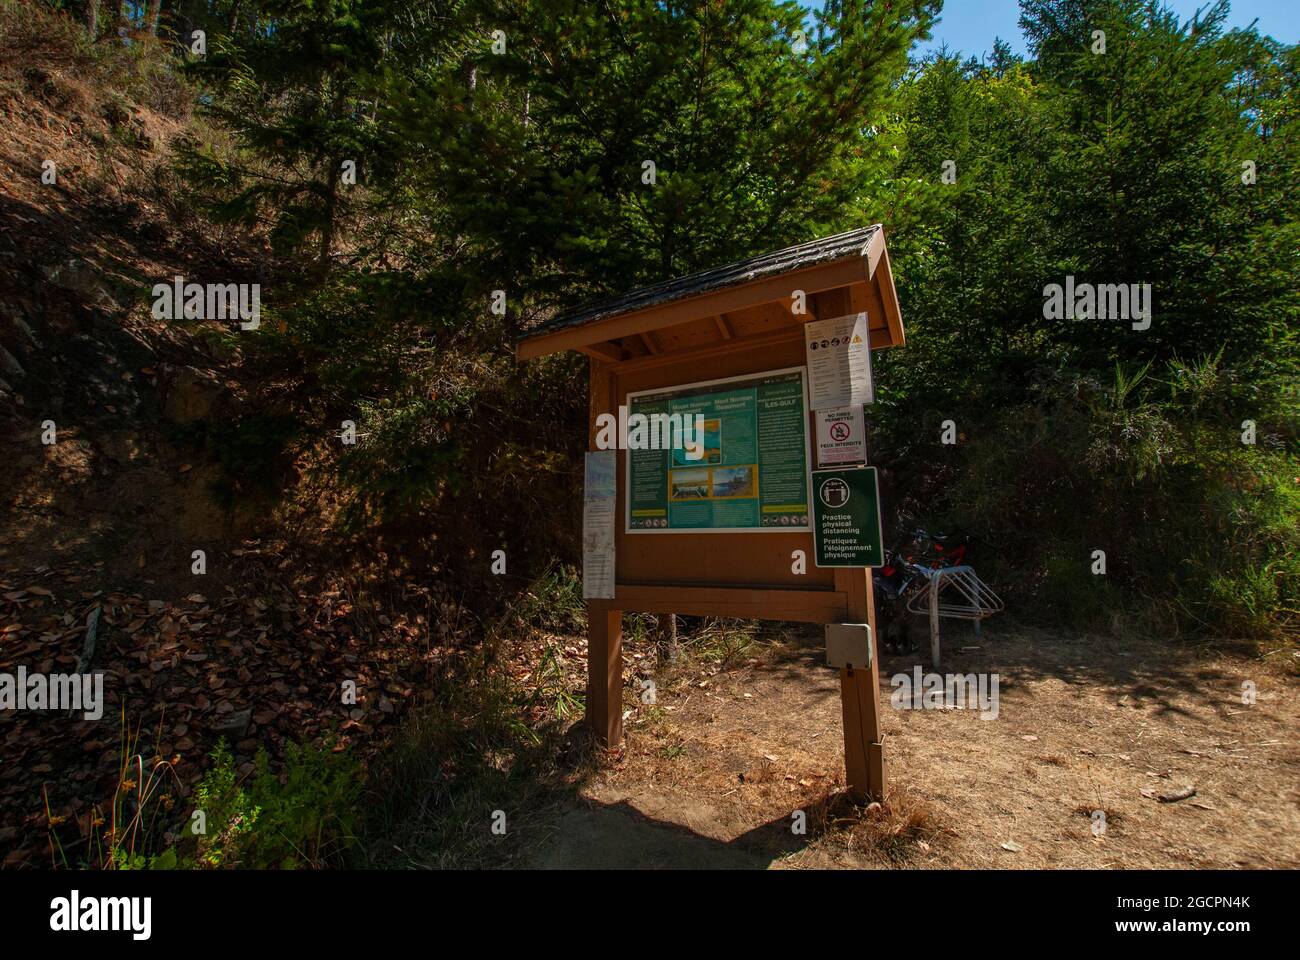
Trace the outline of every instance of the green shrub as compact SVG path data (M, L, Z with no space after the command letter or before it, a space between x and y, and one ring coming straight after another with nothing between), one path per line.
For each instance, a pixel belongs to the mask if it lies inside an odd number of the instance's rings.
M260 812L243 788L234 766L234 760L223 738L210 755L213 765L195 790L195 811L202 811L205 831L198 838L198 862L208 867L238 866L240 856L249 841Z
M1093 628L1109 621L1109 612L1140 613L1143 606L1175 610L1184 628L1254 638L1285 632L1300 608L1300 468L1291 427L1266 383L1256 380L1249 392L1240 388L1238 374L1213 357L1194 363L1172 361L1158 368L1116 369L1112 383L1078 375L1043 374L1033 386L1031 403L1014 406L984 422L968 421L968 438L937 473L941 481L917 497L935 505L936 523L965 527L994 547L976 549L975 562L1022 610L1035 609L1051 621ZM1257 420L1257 443L1242 443L1243 410ZM1106 575L1091 573L1092 551L1106 551Z
M319 747L287 744L284 766L279 773L272 771L267 751L259 749L250 780L240 781L229 748L221 741L211 755L213 765L196 789L195 806L206 815L206 832L198 838L198 862L207 867L296 868L302 866L321 867L339 863L354 841L354 826L363 785L360 766L346 751L335 751L329 742Z
M260 813L253 829L255 866L277 866L290 869L304 865L316 867L339 862L355 839L354 827L364 783L359 765L347 752L334 750L330 742L319 748L289 743L283 769L278 775L271 771L267 753L263 749L257 754L250 796Z
M171 846L154 855L136 854L129 854L124 851L117 851L114 856L113 868L120 870L168 870L193 868L197 864L191 858L182 857L176 846Z

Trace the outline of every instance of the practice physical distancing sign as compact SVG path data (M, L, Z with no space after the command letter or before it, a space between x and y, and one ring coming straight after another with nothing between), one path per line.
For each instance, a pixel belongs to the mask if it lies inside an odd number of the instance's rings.
M815 557L817 567L868 567L882 565L883 557L877 471L875 467L855 467L812 471Z

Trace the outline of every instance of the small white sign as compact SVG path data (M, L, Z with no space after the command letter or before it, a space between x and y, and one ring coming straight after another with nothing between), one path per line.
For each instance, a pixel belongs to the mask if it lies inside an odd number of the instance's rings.
M834 667L870 668L872 658L871 627L867 624L825 624L825 641L828 665Z
M867 458L866 452L864 416L862 406L854 406L815 411L817 446L817 466L822 467L842 464L865 463Z
M615 595L615 540L617 452L613 450L587 452L585 456L583 541L583 599L613 599Z
M815 410L873 403L874 397L871 372L868 319L866 311L842 317L809 322L804 325L807 364L810 383L810 407Z

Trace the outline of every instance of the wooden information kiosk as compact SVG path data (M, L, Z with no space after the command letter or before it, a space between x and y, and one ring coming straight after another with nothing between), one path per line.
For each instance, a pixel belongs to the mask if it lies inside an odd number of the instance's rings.
M725 392L733 381L753 393L785 390L794 404L806 364L804 323L866 312L871 350L903 345L904 333L881 225L874 225L653 285L558 316L529 332L516 348L520 361L566 350L578 350L590 357L590 450L597 450L598 417L644 401L672 402L674 388L688 386L725 412L734 403ZM665 494L670 509L654 505L658 481L637 464L621 449L617 452L614 598L589 601L589 664L586 716L602 744L613 747L622 740L621 618L623 611L867 625L878 648L869 568L817 568L806 513L811 509L811 462L805 459L801 486L784 466L783 489L803 492L804 501L789 503L798 493L753 495L752 503L727 495L776 476L777 469L763 466L759 446L790 421L769 420L738 428L720 415L707 428L753 453L754 466L681 469ZM855 797L884 797L885 763L878 704L878 656L870 656L870 668L840 668L847 783ZM812 425L804 383L805 458L811 457ZM806 572L795 573L795 550L807 557ZM686 501L717 495L712 503Z

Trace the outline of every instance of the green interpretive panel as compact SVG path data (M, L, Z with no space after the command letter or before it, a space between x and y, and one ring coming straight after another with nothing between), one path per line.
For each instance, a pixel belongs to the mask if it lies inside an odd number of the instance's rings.
M791 369L628 394L629 443L628 453L626 530L630 533L809 530L807 406L804 368ZM672 443L645 450L644 438L672 436ZM650 425L638 435L638 423Z

